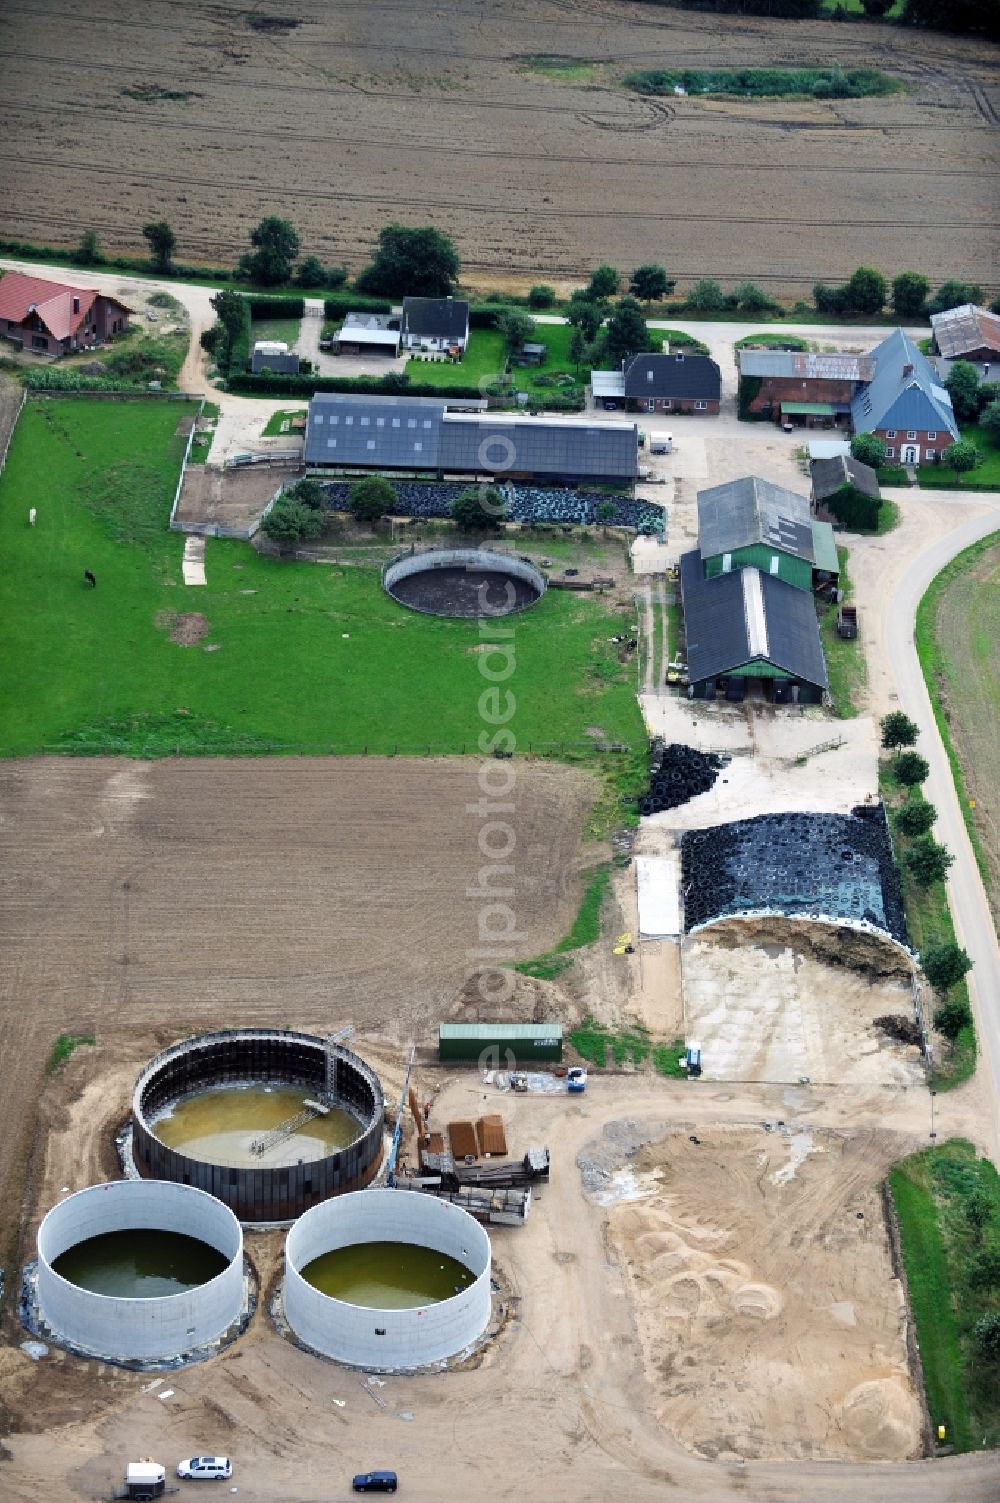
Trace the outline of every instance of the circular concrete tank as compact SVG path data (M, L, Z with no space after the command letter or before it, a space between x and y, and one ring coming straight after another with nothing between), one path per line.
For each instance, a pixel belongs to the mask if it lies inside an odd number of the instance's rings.
M467 548L445 548L404 555L392 560L383 568L383 588L398 603L422 613L471 619L500 617L521 611L536 603L546 590L546 576L528 559L485 549Z
M442 1361L471 1346L485 1331L491 1315L491 1246L487 1233L465 1210L434 1197L408 1190L376 1189L345 1196L312 1209L297 1222L286 1238L283 1305L285 1319L296 1336L306 1345L335 1360L370 1369L414 1368ZM320 1292L303 1277L302 1270L322 1255L338 1248L385 1242L406 1243L440 1252L463 1264L475 1277L461 1292L432 1304L402 1309L380 1309L352 1304Z
M176 1044L155 1057L141 1074L134 1089L132 1111L132 1157L140 1175L195 1186L220 1199L245 1223L287 1223L330 1197L363 1188L376 1176L383 1154L384 1102L379 1078L365 1061L338 1043L327 1048L324 1039L295 1031L247 1028L204 1035ZM328 1052L333 1065L331 1103L352 1117L356 1130L348 1145L321 1155L289 1155L279 1133L262 1134L272 1146L243 1164L220 1162L172 1147L158 1135L156 1121L165 1110L197 1093L220 1087L238 1089L242 1085L297 1086L301 1102L326 1099Z
M239 1222L229 1209L201 1190L164 1182L127 1180L94 1186L67 1197L46 1214L37 1233L37 1300L39 1317L54 1337L81 1351L112 1360L165 1360L214 1342L241 1318L244 1300L243 1237ZM52 1265L63 1254L82 1243L112 1233L143 1230L179 1233L209 1245L226 1259L222 1273L183 1293L151 1298L122 1298L91 1292L56 1273Z

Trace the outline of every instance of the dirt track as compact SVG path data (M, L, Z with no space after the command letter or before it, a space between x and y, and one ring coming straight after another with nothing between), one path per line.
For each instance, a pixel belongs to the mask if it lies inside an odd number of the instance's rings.
M1000 100L984 43L884 26L716 18L616 0L515 0L503 5L468 0L417 10L409 0L360 7L341 0L298 0L276 11L301 23L284 31L254 30L260 8L234 0L202 5L162 0L96 0L75 9L61 0L11 0L4 12L6 139L0 154L6 185L0 232L41 242L75 244L83 222L95 227L105 248L145 249L140 225L165 215L178 232L180 258L230 265L262 213L290 214L310 251L358 267L384 223L434 223L457 240L467 270L489 285L513 277L573 278L604 259L626 268L655 259L684 281L704 275L753 280L799 295L817 280L841 277L860 263L994 282L995 146ZM641 98L618 87L621 74L637 66L828 64L834 57L845 67L874 62L901 76L909 92L886 100L734 102ZM528 53L594 59L600 64L587 83L556 82L525 65Z
M280 760L153 762L54 759L4 764L0 770L0 931L5 935L0 985L0 1048L4 1085L0 1105L0 1222L8 1233L16 1215L10 1190L26 1151L46 1058L61 1031L96 1035L98 1042L161 1029L164 1042L200 1028L254 1023L331 1028L350 1018L358 1026L424 1042L455 1001L470 966L481 905L464 897L484 863L477 844L482 821L465 807L480 796L475 761ZM579 833L595 786L586 774L518 763L513 817L518 958L541 952L565 934L576 912Z

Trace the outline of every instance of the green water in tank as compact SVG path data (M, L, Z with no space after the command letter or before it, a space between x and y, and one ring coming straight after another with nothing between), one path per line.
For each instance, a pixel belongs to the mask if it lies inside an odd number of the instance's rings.
M148 1299L177 1294L199 1286L221 1273L227 1265L227 1259L214 1248L199 1239L161 1229L124 1229L100 1235L78 1243L57 1257L51 1266L66 1280L93 1293L121 1298Z
M217 1087L185 1096L150 1124L160 1141L196 1160L243 1168L270 1168L320 1159L353 1142L362 1130L352 1114L335 1107L301 1125L294 1134L259 1156L251 1153L251 1142L303 1112L306 1099L316 1100L316 1091L305 1087L277 1086Z
M459 1261L434 1249L407 1243L386 1241L355 1244L330 1251L315 1259L302 1269L303 1279L325 1294L354 1305L385 1309L406 1309L440 1302L451 1297L474 1282L476 1276Z

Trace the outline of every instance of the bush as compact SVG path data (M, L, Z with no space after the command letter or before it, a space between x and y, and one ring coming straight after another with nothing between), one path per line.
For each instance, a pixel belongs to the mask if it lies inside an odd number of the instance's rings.
M958 360L953 363L944 383L951 399L956 421L961 424L972 423L978 418L980 406L979 397L979 372L974 364L966 360Z
M905 862L919 886L928 887L938 881L943 880L955 857L945 847L934 840L928 833L916 838L906 853Z
M923 313L929 291L929 281L924 275L911 271L904 271L894 278L892 284L892 305L894 313L900 317L920 317ZM868 0L869 4L873 3L882 4L885 0Z
M935 806L925 800L919 798L903 805L898 811L895 817L895 823L900 832L911 838L927 833L936 819L937 813Z
M913 751L905 751L894 760L893 769L897 780L905 786L916 786L925 780L929 771L928 763L920 754Z
M702 278L696 282L687 297L687 305L689 309L698 312L707 312L720 311L725 308L726 298L719 283L709 278Z
M934 1027L954 1044L962 1030L972 1025L972 1014L967 1002L959 998L953 998L944 1002L933 1014Z
M880 504L879 499L868 495L850 484L845 484L830 496L826 497L822 504L836 519L842 526L852 531L874 531L878 529Z
M490 531L505 519L507 503L496 488L469 486L456 497L451 506L452 517L458 526L465 532Z
M832 287L822 283L816 283L813 288L813 297L816 310L821 313L832 315L839 315L844 313L847 307L845 294L843 288Z
M843 290L846 306L850 309L864 315L873 315L879 313L886 303L887 289L885 277L873 268L860 266L853 273Z
M391 483L382 477L372 476L357 480L351 487L349 495L349 507L353 514L361 520L374 523L393 510L397 500L397 492Z
M318 512L323 510L325 505L325 492L322 482L309 478L304 478L291 487L285 492L285 496L295 499L312 510Z
M850 445L852 456L861 462L873 468L878 469L884 466L886 455L886 445L875 433L856 433L850 441Z
M950 942L928 948L921 956L921 966L928 981L937 991L944 993L963 979L973 965L966 951L954 943Z
M261 531L271 540L284 549L302 540L317 538L323 527L323 520L320 514L289 493L279 498L261 524Z
M1000 1364L1000 1311L989 1311L980 1317L973 1326L972 1337L973 1344L978 1355L983 1361L991 1365Z
M528 300L529 308L540 310L551 308L556 303L556 294L554 289L547 284L537 284L530 289Z
M983 429L996 443L1000 445L1000 399L991 401L982 414L980 424Z
M1000 1246L989 1245L979 1250L970 1260L967 1269L967 1279L970 1286L991 1292L1000 1287Z

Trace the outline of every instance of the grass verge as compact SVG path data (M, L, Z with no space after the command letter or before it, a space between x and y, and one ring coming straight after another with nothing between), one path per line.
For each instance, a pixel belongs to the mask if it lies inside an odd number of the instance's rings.
M280 436L291 431L291 420L295 418L306 418L308 409L298 408L292 409L283 409L272 414L262 432L262 437L269 437Z
M858 701L867 679L867 669L861 635L852 640L840 638L837 631L838 608L836 604L817 601L821 635L826 660L830 691L834 712L839 719L855 718L859 713ZM838 556L840 563L840 586L847 602L854 596L848 569L848 549L838 545Z
M902 1160L890 1173L889 1182L898 1218L903 1257L932 1425L945 1424L948 1440L959 1452L999 1444L1000 1434L1000 1375L976 1358L970 1335L978 1317L1000 1310L1000 1287L994 1277L983 1278L984 1254L1000 1255L1000 1178L993 1163L978 1157L971 1142L955 1139ZM970 1217L970 1206L979 1208Z
M891 759L882 758L879 765L879 787L888 811L901 882L907 924L911 945L920 952L937 945L957 942L945 884L942 880L924 887L915 881L905 859L913 841L897 829L892 814L908 801L919 801L923 796L920 791L903 789L895 777ZM935 1090L949 1090L970 1077L975 1072L977 1049L974 1025L961 1031L945 1056L939 1060L929 1083ZM951 995L969 1004L968 986L964 978L952 988Z
M72 1034L64 1033L59 1035L54 1044L47 1061L46 1068L49 1073L56 1071L69 1059L77 1047L84 1045L95 1045L95 1036L87 1034Z
M582 1058L597 1068L605 1068L610 1057L619 1068L629 1060L634 1067L640 1067L647 1059L651 1061L656 1072L668 1078L687 1078L687 1073L678 1062L684 1055L684 1040L676 1040L671 1043L654 1043L645 1028L636 1022L633 1027L616 1031L607 1029L591 1018L587 1018L580 1027L569 1034L569 1041Z
M523 974L539 979L552 980L572 964L572 952L593 944L599 939L601 910L610 884L611 864L603 864L584 874L585 884L578 913L570 931L553 949L538 957L515 965L514 969Z

